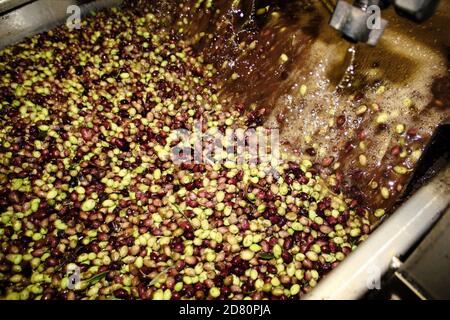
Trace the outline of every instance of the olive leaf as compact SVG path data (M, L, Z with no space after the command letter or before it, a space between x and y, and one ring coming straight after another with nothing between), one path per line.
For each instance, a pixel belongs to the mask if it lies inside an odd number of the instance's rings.
M170 268L171 267L167 267L157 275L155 276L157 277L153 278L149 284L149 286L152 286L156 284L156 283L162 275L164 275Z
M258 256L259 259L266 260L271 260L275 258L273 254L269 253L260 253Z
M179 207L179 206L175 204L169 203L173 210L176 211L176 212L181 214L189 223L194 230L193 224L192 226L192 221L185 215Z
M103 272L93 276L86 281L90 284L94 284L106 277L106 276L109 272L110 271L107 271Z

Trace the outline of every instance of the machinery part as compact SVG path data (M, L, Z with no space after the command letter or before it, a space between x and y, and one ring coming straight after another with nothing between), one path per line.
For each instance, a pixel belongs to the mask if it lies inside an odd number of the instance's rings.
M342 0L339 0L331 19L330 24L331 26L342 33L344 37L353 42L364 42L372 46L376 45L381 37L383 32L387 25L387 21L381 18L380 11L381 7L379 5L384 6L384 1L378 0L359 0L358 3L363 7L356 7Z
M450 278L447 273L450 267L450 249L448 245L450 242L450 234L448 231L450 227L450 209L446 214L442 217L430 233L426 237L417 248L399 269L397 276L412 286L415 292L419 292L419 297L427 299L450 299Z
M8 11L12 9L14 9L29 2L35 1L33 0L0 0L0 14L1 14Z
M324 279L304 298L313 300L322 299L357 299L364 295L371 288L373 277L380 278L389 268L394 256L401 257L420 239L439 218L444 210L448 207L450 200L450 187L448 180L450 173L450 165L442 171L427 185L423 187L391 216L378 227L364 243Z
M450 278L447 273L450 267L450 248L448 244L450 241L450 234L448 231L450 227L450 208L442 217L431 230L406 259L403 263L395 257L395 266L391 267L392 271L388 272L382 282L382 286L381 290L370 290L364 297L364 299L373 300L384 300L388 299L395 300L446 300L450 298Z
M384 30L387 25L387 21L381 18L380 10L387 8L392 2L398 14L417 22L423 22L434 14L440 0L355 0L354 6L342 0L339 0L332 16L330 23L332 27L341 32L344 37L353 42L364 42L370 45L375 45L381 37Z
M407 17L417 22L422 22L424 21L433 15L438 5L440 0L394 0L394 6L396 11L399 15Z
M390 4L390 0L355 0L354 3L354 5L360 8L364 11L366 11L369 6L375 5L383 9L387 8Z

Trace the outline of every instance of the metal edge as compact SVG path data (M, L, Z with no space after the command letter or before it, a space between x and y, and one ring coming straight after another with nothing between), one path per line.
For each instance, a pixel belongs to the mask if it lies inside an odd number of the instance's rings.
M25 38L51 29L64 23L66 19L71 15L66 12L69 5L78 5L81 11L81 15L85 16L92 11L121 5L124 0L97 0L86 3L86 1L68 0L58 0L55 4L55 0L39 0L24 5L18 9L10 11L4 15L0 16L0 49L4 48L19 42Z
M8 11L18 7L29 2L36 1L34 0L0 0L0 14L1 14Z

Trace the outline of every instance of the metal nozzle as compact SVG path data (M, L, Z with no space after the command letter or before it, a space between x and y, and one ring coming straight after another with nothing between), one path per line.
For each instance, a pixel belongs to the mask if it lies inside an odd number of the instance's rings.
M362 7L363 8L354 6L342 0L338 1L338 2L331 19L330 24L331 26L342 33L344 37L354 42L364 42L373 46L377 44L384 30L388 24L386 20L381 18L380 9L380 1L360 0Z

